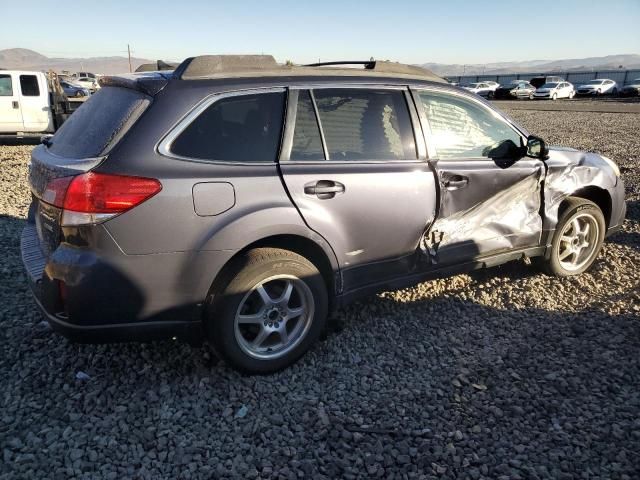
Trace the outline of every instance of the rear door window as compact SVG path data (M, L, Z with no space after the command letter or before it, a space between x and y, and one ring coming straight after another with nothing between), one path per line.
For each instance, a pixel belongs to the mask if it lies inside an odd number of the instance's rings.
M205 110L180 133L170 146L170 152L181 157L213 161L244 162L275 162L278 156L282 130L285 100L285 92L266 92L252 94L228 96L218 99Z
M115 87L105 87L93 95L76 110L54 135L48 148L51 153L69 158L85 159L104 155L109 152L142 114L151 102L152 98L139 91L127 88Z
M33 75L20 75L20 84L21 92L23 96L40 96L40 91L37 76Z
M298 100L295 125L292 148L290 156L290 160L305 161L324 160L325 158L321 137L314 108L312 99L309 91L300 91Z
M318 89L313 91L319 115L321 128L324 134L329 160L340 161L393 160L409 160L417 158L415 142L410 116L403 90L375 89L354 89Z

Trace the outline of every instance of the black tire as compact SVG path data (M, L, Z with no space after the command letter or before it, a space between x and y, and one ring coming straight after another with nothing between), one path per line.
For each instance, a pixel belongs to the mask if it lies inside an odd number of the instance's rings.
M612 91L612 95L613 97L617 97L618 96L618 92L617 88L614 88Z
M492 100L494 97L494 92L490 91L489 93L488 91L487 98L488 100Z
M208 338L213 344L218 353L233 367L243 372L262 374L278 371L291 365L310 349L321 335L326 325L328 310L328 296L326 284L321 274L314 264L302 256L287 250L272 248L258 248L247 252L233 262L222 275L222 279L213 287L213 296L208 306L205 321L205 327ZM299 338L298 343L292 344L290 350L276 358L256 358L247 352L247 348L238 337L236 326L236 316L252 291L259 283L278 275L286 275L304 282L313 299L312 312L306 321L307 326ZM264 329L260 324L255 328Z
M575 197L571 197L565 201L563 210L559 217L557 226L552 240L551 251L544 257L538 257L534 259L534 263L547 274L562 277L579 275L589 269L597 257L602 247L603 242L606 229L606 225L603 213L595 203L585 199ZM598 226L598 230L597 235L593 237L589 244L593 250L589 253L580 267L575 269L568 269L563 266L563 262L560 260L561 248L561 239L567 226L578 217L582 218L591 217Z

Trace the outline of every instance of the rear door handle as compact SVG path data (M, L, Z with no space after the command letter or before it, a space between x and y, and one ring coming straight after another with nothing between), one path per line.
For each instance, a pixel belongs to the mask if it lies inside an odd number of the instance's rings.
M17 101L12 101L12 105L13 109L19 109L19 102Z
M454 190L466 187L468 185L469 181L468 177L463 176L459 175L453 175L445 181L444 185L447 190Z
M315 195L321 199L328 199L333 198L337 194L345 192L345 187L342 183L329 180L318 180L320 181L308 183L304 187L304 193L308 195Z

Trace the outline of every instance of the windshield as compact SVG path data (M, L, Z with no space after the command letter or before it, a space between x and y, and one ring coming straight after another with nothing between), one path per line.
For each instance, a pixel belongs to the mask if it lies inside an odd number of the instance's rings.
M558 85L558 83L554 82L550 83L546 83L540 88L545 88L552 89L557 87Z

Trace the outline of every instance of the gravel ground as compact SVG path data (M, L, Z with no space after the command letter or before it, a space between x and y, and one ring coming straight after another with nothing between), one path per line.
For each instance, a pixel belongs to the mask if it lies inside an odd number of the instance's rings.
M640 477L640 155L640 115L548 112L513 110L513 116L548 142L602 152L620 163L627 186L628 216L623 232L610 239L591 273L564 280L547 277L520 263L389 292L351 306L338 315L327 338L295 366L279 374L263 377L242 376L220 363L205 349L173 343L75 346L45 327L27 290L19 255L19 236L27 209L26 169L30 146L0 146L0 269L0 339L0 478L168 478L347 478L636 479Z

